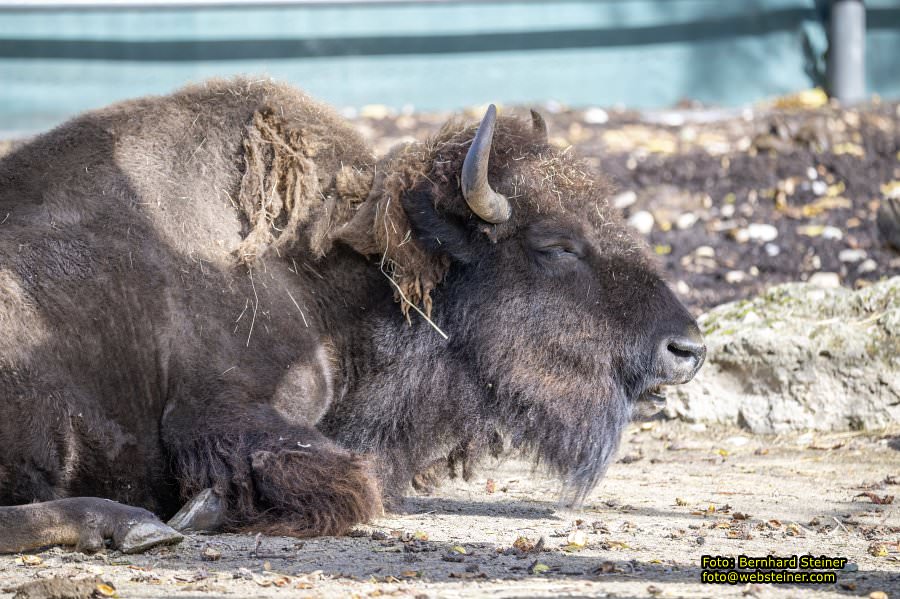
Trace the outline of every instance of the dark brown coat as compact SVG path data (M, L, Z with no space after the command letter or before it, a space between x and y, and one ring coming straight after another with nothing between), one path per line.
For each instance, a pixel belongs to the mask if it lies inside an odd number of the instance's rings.
M381 511L381 496L403 493L416 472L450 453L475 462L499 433L561 474L573 499L581 498L601 478L637 399L666 380L653 362L660 338L696 328L634 238L608 206L608 187L568 152L555 151L529 122L501 118L491 153L490 184L509 197L514 213L508 222L490 226L469 211L459 189L459 174L475 125L451 121L433 139L399 148L377 162L358 134L329 109L284 84L240 79L208 82L168 96L135 100L83 115L19 148L0 165L0 251L0 506L84 495L103 496L170 516L185 499L210 486L227 499L229 527L303 535L337 534Z

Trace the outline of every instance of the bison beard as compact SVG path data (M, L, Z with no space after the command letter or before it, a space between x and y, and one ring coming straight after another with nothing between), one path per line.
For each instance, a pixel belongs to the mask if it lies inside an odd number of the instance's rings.
M170 96L135 100L84 115L23 145L0 161L0 214L7 214L0 238L0 506L0 553L57 543L95 550L106 540L126 552L181 539L146 510L168 518L187 500L177 522L190 527L191 507L212 496L207 522L223 522L226 529L306 536L343 533L415 486L431 486L440 470L469 477L482 455L503 451L503 437L562 477L567 501L579 503L601 478L637 401L659 385L689 381L705 356L696 325L659 277L655 264L608 203L611 188L572 155L549 146L544 119L498 118L492 106L479 126L452 120L427 141L400 146L376 161L364 139L333 112L291 87L237 78L188 88Z

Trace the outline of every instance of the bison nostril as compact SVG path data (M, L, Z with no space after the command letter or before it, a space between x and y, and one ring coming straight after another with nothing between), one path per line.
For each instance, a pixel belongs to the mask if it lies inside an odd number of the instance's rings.
M694 350L690 349L686 349L680 346L675 343L670 343L667 347L668 351L674 354L680 358L689 359L694 358L696 354Z
M682 383L691 379L703 363L706 353L706 347L702 342L683 336L669 337L661 345L658 360L662 375L671 383Z

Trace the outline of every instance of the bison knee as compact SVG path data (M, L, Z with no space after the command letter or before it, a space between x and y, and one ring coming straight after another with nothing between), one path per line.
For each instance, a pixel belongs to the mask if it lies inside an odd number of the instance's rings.
M258 515L249 519L243 528L275 534L299 536L338 535L346 533L350 527L380 514L382 510L380 493L368 461L363 457L330 446L321 446L314 449L300 451L296 450L256 451L251 454L251 463L254 485L259 498Z

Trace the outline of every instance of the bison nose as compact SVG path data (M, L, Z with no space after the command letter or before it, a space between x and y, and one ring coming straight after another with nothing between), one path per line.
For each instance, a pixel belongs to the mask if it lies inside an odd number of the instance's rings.
M658 349L657 357L658 363L662 376L671 384L678 384L690 381L702 365L706 355L706 347L701 341L698 333L695 338L679 335L669 337L663 340Z

